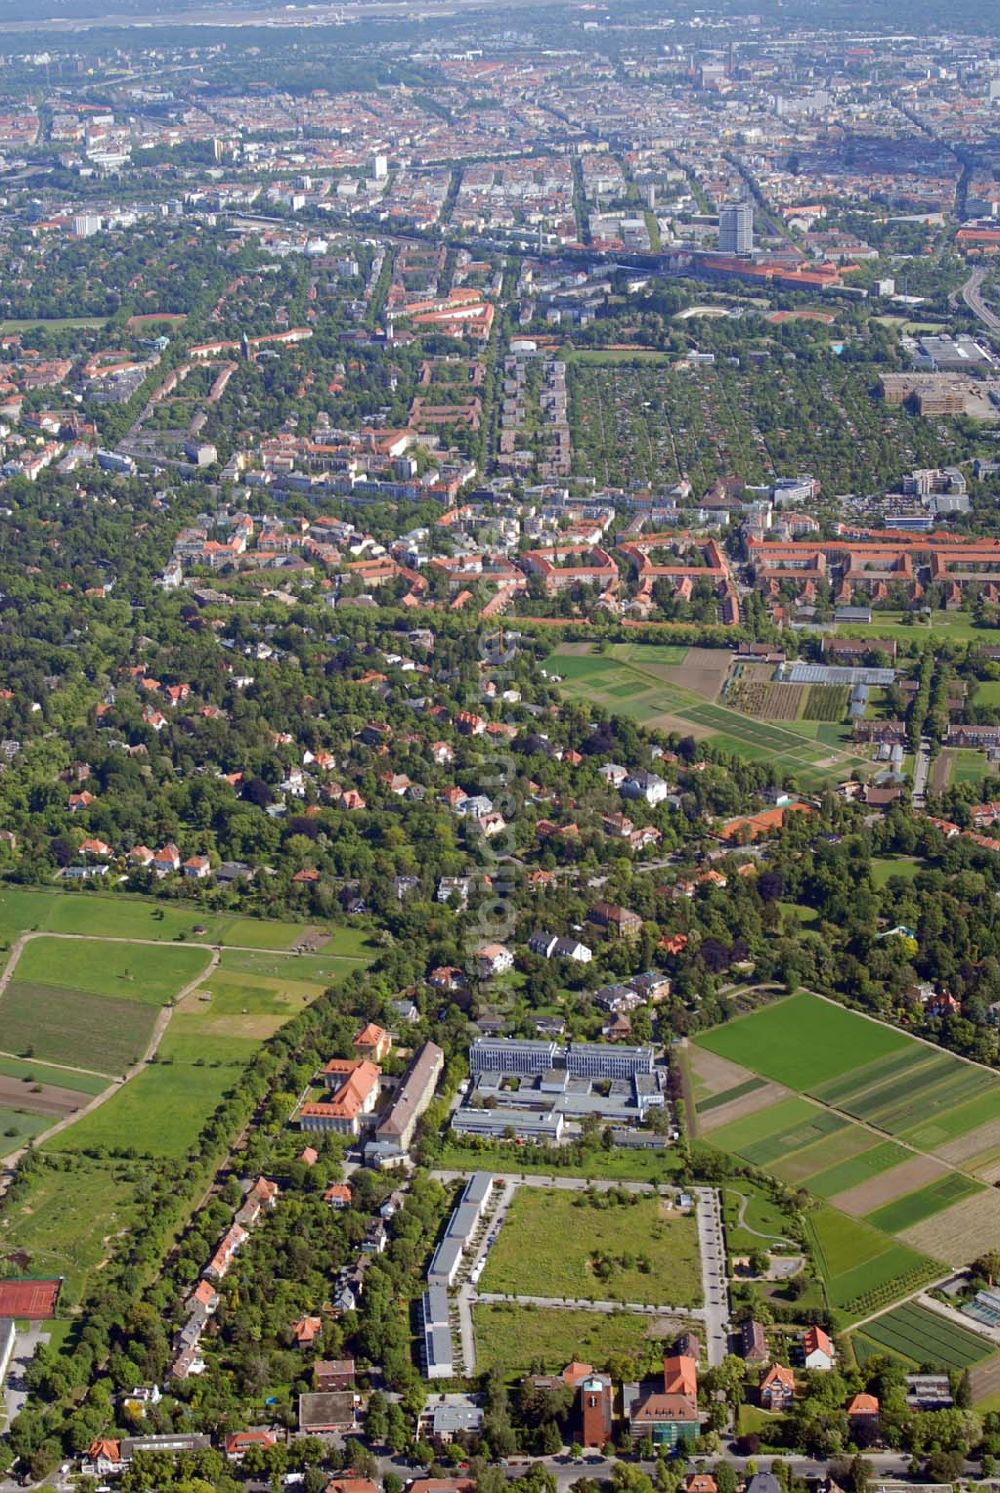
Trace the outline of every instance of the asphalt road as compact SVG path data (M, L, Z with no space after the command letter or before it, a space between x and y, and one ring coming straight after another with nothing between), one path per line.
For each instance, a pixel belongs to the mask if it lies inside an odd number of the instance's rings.
M729 1295L719 1193L716 1189L701 1187L693 1189L696 1199L699 1240L702 1265L705 1328L707 1340L706 1349L710 1366L720 1365L726 1354L728 1345Z
M987 271L981 268L974 270L961 289L961 296L967 306L992 332L1000 334L1000 317L987 306L981 295L981 288L987 276Z

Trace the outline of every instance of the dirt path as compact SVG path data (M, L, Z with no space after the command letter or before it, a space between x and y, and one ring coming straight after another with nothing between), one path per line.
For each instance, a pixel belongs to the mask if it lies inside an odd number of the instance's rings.
M217 947L209 950L210 958L205 968L182 988L169 1004L163 1006L158 1013L149 1041L143 1054L121 1077L112 1080L106 1088L92 1098L81 1108L34 1137L32 1144L36 1147L60 1134L67 1128L99 1108L152 1061L167 1030L172 1014L217 968L221 957L221 949ZM0 996L7 986L25 945L30 939L39 937L86 938L84 935L30 933L19 938L12 948L8 964L0 980ZM24 1153L22 1149L5 1157L0 1156L0 1164L12 1169ZM112 939L97 941L159 943L154 940Z

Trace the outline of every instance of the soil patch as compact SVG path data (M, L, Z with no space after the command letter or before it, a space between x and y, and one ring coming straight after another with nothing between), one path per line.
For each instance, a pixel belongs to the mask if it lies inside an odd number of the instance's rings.
M0 1075L0 1108L19 1109L39 1114L63 1117L73 1114L83 1107L93 1096L57 1086L30 1084L13 1077Z

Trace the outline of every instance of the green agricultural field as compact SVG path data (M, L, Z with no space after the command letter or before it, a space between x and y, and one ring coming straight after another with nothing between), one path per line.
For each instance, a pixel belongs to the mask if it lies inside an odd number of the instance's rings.
M914 1104L912 1117L915 1122L911 1128L902 1132L902 1138L918 1148L932 1150L948 1141L965 1134L1000 1117L1000 1083L995 1083L988 1091L948 1112L939 1110L932 1119L919 1119L921 1108L918 1096Z
M638 1376L661 1365L664 1348L686 1325L678 1320L662 1320L624 1311L607 1314L578 1309L545 1308L479 1302L473 1309L478 1371L485 1372L498 1363L508 1379L520 1378L539 1362L547 1372L559 1372L568 1362L606 1363L611 1356L624 1354L634 1356Z
M876 1142L857 1155L807 1178L805 1184L810 1191L823 1198L829 1198L858 1185L910 1159L912 1153L892 1141ZM861 1131L870 1140L875 1139L866 1131ZM894 1232L887 1228L885 1232Z
M37 1135L55 1122L53 1117L19 1109L0 1107L0 1155L14 1151L19 1145Z
M698 1045L801 1092L855 1068L862 1054L867 1061L905 1049L912 1040L901 1033L813 995L801 993L766 1006L697 1037Z
M847 1126L796 1152L773 1162L769 1169L783 1181L796 1185L819 1176L871 1148L874 1142L871 1133L854 1124Z
M746 1148L780 1134L792 1133L799 1128L808 1128L822 1111L808 1101L797 1097L789 1097L731 1122L711 1133L711 1144L723 1150L742 1153Z
M963 1328L928 1308L907 1302L865 1324L863 1335L881 1351L888 1351L916 1367L928 1366L938 1370L960 1370L982 1361L992 1354L992 1344L971 1330Z
M849 1320L870 1313L915 1290L922 1284L944 1273L941 1266L889 1237L865 1222L852 1218L824 1203L807 1213L807 1228L815 1262L825 1282L831 1306Z
M33 1170L27 1192L14 1207L8 1208L0 1226L0 1250L26 1252L25 1275L66 1277L60 1300L60 1311L64 1313L78 1302L91 1275L109 1255L119 1237L130 1230L135 1220L135 1200L143 1183L146 1167L129 1162L113 1163L82 1157L61 1158L55 1167L42 1163Z
M898 1234L927 1218L949 1207L964 1198L985 1190L983 1185L957 1172L949 1172L937 1181L893 1201L865 1216L867 1221L888 1233Z
M606 1194L586 1195L526 1186L519 1188L489 1258L479 1286L483 1292L605 1300L685 1307L700 1304L701 1278L696 1218L669 1210L659 1197L630 1195L626 1202L609 1199Z
M172 1159L185 1157L195 1145L199 1134L227 1091L236 1088L245 1065L259 1046L255 1040L212 1038L182 1026L183 1016L173 1017L155 1060L100 1107L51 1140L45 1149L61 1153L100 1149Z
M34 1060L0 1056L0 1075L21 1079L27 1088L32 1083L51 1085L89 1095L95 1095L107 1087L107 1079L101 1076L79 1072L71 1068L49 1066Z
M0 1027L4 1042L19 1056L82 1067L111 1076L120 1074L142 1056L152 1035L157 1015L156 1007L132 1000L98 996L71 989L13 980L0 998Z
M16 981L83 991L91 994L161 1006L177 995L182 988L198 978L208 967L209 955L205 950L174 945L154 946L135 943L112 943L94 939L69 939L38 937L25 944L16 967Z
M564 643L546 660L549 670L562 676L561 692L569 698L604 704L608 709L652 728L680 732L694 726L702 737L749 761L776 761L806 789L818 789L855 769L864 770L871 766L869 760L816 737L816 722L775 722L756 719L713 702L723 676L707 678L696 669L683 676L684 664L668 666L682 674L682 679L664 677L663 645L630 644L614 645L605 653L569 651Z
M11 941L22 932L31 930L167 942L185 939L193 944L236 944L254 948L289 949L302 934L307 925L209 913L190 903L154 900L125 894L77 893L4 886L0 891L0 937ZM335 931L336 952L348 954L354 951L348 944L364 937L352 928ZM346 937L341 948L341 935Z

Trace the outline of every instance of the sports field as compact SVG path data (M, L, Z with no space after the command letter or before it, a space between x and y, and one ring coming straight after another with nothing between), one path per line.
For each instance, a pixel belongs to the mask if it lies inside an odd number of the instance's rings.
M696 1218L669 1209L660 1197L629 1195L622 1201L609 1194L594 1195L521 1185L489 1256L480 1284L480 1291L586 1300L609 1300L684 1308L699 1304L702 1292Z
M787 773L794 773L802 789L817 788L870 765L868 759L816 738L816 722L775 722L755 719L716 703L730 663L728 650L687 649L675 665L662 659L663 645L612 644L602 653L593 652L595 645L575 642L560 644L545 662L548 671L562 676L561 690L568 698L597 702L648 727L696 736L749 761L777 761Z

